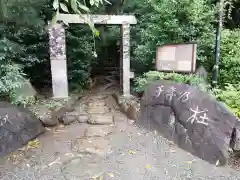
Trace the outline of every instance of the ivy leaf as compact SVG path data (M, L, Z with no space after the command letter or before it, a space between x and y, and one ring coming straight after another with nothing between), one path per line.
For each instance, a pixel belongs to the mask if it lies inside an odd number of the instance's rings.
M95 30L95 34L98 38L100 36L100 32L97 30Z
M55 10L59 8L59 1L58 0L54 0L53 3L53 7Z
M65 12L69 12L68 9L66 5L62 3L60 3L60 5L61 9Z

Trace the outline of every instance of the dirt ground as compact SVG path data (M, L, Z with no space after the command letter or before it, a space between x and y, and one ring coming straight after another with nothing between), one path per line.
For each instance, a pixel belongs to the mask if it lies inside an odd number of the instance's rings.
M97 116L102 118L103 122L108 122L100 125L75 122L69 125L59 125L53 128L48 128L46 133L39 136L36 140L31 142L26 146L16 152L11 154L7 157L0 159L0 180L88 180L92 179L101 180L157 180L161 179L168 180L234 180L240 180L240 172L230 167L216 167L205 162L180 149L170 142L155 132L150 132L140 127L136 126L133 122L120 112L116 103L111 95L114 90L102 92L97 89L85 95L75 106L84 109L91 115ZM113 123L108 123L109 117L113 117Z

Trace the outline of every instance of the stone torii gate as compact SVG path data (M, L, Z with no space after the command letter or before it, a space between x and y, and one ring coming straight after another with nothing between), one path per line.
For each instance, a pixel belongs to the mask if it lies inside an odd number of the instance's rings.
M66 46L65 33L65 29L63 24L61 21L68 24L73 23L84 24L88 24L84 19L89 19L89 15L66 14L59 14L58 18L58 22L49 28L49 39L50 57L52 78L52 82L53 98L64 98L68 97L68 88L67 67ZM130 79L134 77L134 73L130 71L130 25L138 23L135 16L127 15L91 15L90 17L94 24L116 25L120 25L121 27L122 38L121 43L120 76L120 82L124 96L130 96Z

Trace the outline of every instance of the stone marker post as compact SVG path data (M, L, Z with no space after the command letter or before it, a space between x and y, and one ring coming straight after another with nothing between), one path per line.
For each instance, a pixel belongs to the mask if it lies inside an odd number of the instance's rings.
M130 96L130 24L122 24L121 28L122 40L122 56L121 60L122 62L120 63L122 67L121 66L122 74L122 83L123 95L126 96Z
M49 39L50 59L51 67L52 79L52 83L53 97L56 98L64 98L68 97L68 88L67 67L66 55L65 38L65 29L62 23L56 23L49 28Z

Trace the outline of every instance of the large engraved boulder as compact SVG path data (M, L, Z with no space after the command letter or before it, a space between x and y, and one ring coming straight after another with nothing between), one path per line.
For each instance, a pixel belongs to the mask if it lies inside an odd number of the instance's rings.
M7 154L16 150L26 144L44 131L45 130L43 126L39 120L25 108L16 107L13 105L9 103L5 102L0 102L0 156L2 156L7 155Z
M179 145L179 147L213 164L220 165L225 165L227 161L229 145L233 130L236 123L237 119L223 104L218 102L215 98L206 93L186 84L182 84L169 81L160 80L155 82L147 87L144 93L144 95L141 101L141 117L139 123L150 129L158 130L163 136Z

